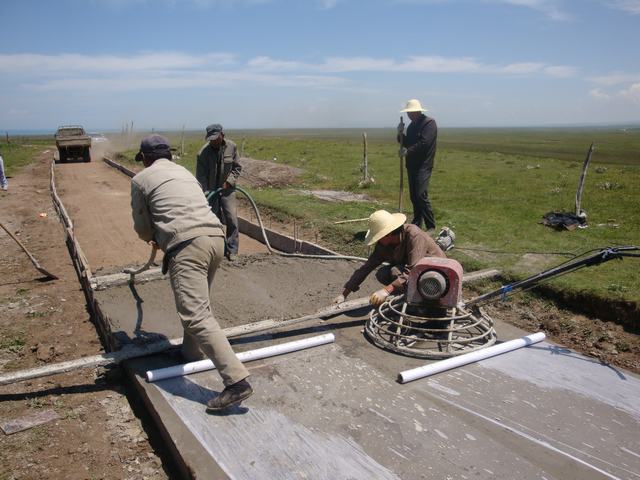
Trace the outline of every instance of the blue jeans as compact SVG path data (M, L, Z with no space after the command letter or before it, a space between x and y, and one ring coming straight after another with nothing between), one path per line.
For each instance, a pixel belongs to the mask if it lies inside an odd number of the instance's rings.
M226 228L226 237L227 247L230 253L237 254L239 246L239 234L237 212L237 200L235 188L222 190L213 203L213 211L220 219Z
M4 162L2 157L0 154L0 188L4 189L5 191L8 187L8 183L7 179L5 175L4 166Z

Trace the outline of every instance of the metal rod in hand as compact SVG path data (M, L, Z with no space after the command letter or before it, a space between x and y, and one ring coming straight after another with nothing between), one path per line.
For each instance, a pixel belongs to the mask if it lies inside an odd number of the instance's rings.
M403 163L404 156L403 151L404 145L403 147L404 139L404 124L402 116L400 118L400 123L403 128L403 133L399 133L398 139L400 146L399 145L400 175L399 198L399 202L398 211L402 213L403 207L403 187L404 167Z
M152 246L152 250L148 261L143 266L138 269L134 269L130 268L122 270L124 271L122 272L130 275L129 283L134 284L135 275L139 274L149 269L153 263L154 263L158 248L158 246L154 243Z

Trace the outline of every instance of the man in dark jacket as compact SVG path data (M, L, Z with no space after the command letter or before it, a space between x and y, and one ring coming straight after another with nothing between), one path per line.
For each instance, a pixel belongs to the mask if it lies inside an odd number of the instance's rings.
M436 228L436 224L428 192L429 183L433 167L436 150L437 128L435 120L423 114L428 110L423 108L417 98L407 101L406 108L400 111L405 112L411 121L404 135L404 125L402 121L398 126L398 140L406 150L405 159L411 200L414 211L412 223L420 228L424 221L427 232Z
M207 125L205 138L208 143L202 147L197 156L196 178L205 192L212 191L222 188L221 192L212 201L212 206L214 213L219 216L226 226L227 255L230 260L238 253L239 241L239 236L237 214L237 203L235 186L241 171L236 144L225 137L222 125L218 124Z

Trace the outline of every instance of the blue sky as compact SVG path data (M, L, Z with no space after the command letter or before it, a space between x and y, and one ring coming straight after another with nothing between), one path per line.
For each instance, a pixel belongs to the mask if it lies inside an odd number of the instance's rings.
M418 97L441 127L482 126L530 126L640 123L640 0L56 0L1 0L0 11L0 130L53 129L59 124L80 123L92 130L120 129L126 121L141 129L198 129L216 121L228 128L371 127L395 126L404 101Z

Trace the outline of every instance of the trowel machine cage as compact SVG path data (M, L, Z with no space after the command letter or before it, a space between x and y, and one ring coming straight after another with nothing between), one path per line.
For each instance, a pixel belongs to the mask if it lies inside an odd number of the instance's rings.
M456 260L446 258L424 257L413 267L407 281L406 294L390 297L377 309L372 310L365 328L366 335L377 345L383 348L407 355L421 358L446 358L479 349L495 343L496 337L492 319L480 309L468 310L461 305L461 295L463 268Z

